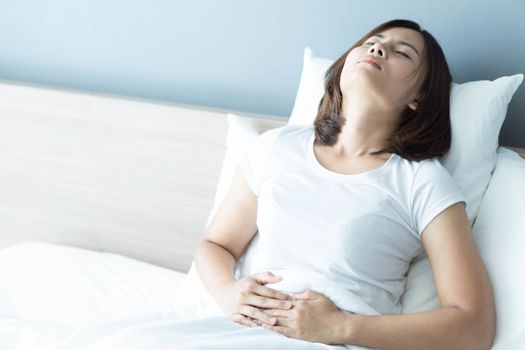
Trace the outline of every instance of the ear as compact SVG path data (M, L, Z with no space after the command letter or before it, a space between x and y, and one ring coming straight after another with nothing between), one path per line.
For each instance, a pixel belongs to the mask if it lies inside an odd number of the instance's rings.
M415 100L414 101L409 103L408 106L410 108L415 111L417 108L418 104L418 100L417 99Z

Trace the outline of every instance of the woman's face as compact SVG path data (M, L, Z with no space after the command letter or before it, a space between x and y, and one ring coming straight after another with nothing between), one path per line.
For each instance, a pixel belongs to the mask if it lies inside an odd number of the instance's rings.
M405 28L391 28L372 36L368 37L361 46L356 47L348 53L341 75L340 84L343 96L350 93L366 94L366 98L372 98L376 105L385 109L397 108L400 112L408 105L415 110L417 95L422 81L418 82L418 73L422 71L424 60L424 39L419 32Z

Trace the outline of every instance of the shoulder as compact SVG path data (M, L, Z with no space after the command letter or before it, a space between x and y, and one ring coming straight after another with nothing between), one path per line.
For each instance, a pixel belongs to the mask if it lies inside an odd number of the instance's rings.
M312 134L314 126L312 125L308 125L304 126L300 125L285 125L283 126L267 130L260 134L257 138L255 143L257 148L262 147L266 147L270 148L277 143L281 144L285 143L293 144L302 139L308 138Z
M466 205L466 201L456 182L448 171L441 163L437 157L419 161L406 161L406 167L410 169L411 173L407 184L408 188L406 193L408 206L412 219L412 226L420 238L425 228L432 219L445 209L455 203L462 202Z
M451 174L448 171L443 165L437 158L432 158L416 162L417 163L414 175L414 181L423 180L421 181L429 180L433 180L434 182L443 181L453 181Z
M399 157L399 168L394 170L393 178L397 178L404 184L405 193L408 197L409 208L416 202L436 197L455 196L461 197L461 191L456 181L438 158L434 158L417 161L412 161Z
M398 162L400 169L399 170L406 176L412 179L413 181L422 180L433 177L444 178L452 178L448 171L439 160L438 158L432 158L418 161L408 160L403 158L399 156L399 162Z
M314 125L284 125L279 127L267 130L259 135L262 138L268 138L289 137L299 137L303 135L310 135L314 128Z

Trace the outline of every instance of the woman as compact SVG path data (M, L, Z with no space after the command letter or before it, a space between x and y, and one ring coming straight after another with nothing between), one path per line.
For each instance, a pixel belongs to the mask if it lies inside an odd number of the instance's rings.
M465 209L465 201L451 177L436 159L448 151L451 143L449 105L451 78L445 58L437 41L413 21L393 20L380 25L367 34L337 60L326 73L325 91L314 126L286 126L263 133L240 165L227 196L200 241L195 258L197 270L206 287L226 314L235 322L251 327L259 325L292 338L329 344L350 344L385 349L490 349L495 331L495 310L490 282L473 240ZM268 287L282 279L272 271L290 267L307 269L324 275L336 282L379 312L374 316L341 312L326 295L309 290L293 296ZM410 261L423 252L428 254L442 308L435 310L411 314L400 314L400 302ZM234 267L258 229L260 240L253 268L257 273L237 281L234 277Z

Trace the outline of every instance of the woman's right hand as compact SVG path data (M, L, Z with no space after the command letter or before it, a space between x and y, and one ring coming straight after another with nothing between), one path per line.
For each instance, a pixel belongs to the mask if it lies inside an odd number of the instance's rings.
M219 305L232 321L248 326L253 327L266 323L274 326L277 321L275 318L261 311L261 309L289 309L293 306L290 301L294 298L289 295L264 286L281 281L282 277L274 275L270 272L257 273L241 279L232 281L232 283L224 287L218 301Z

